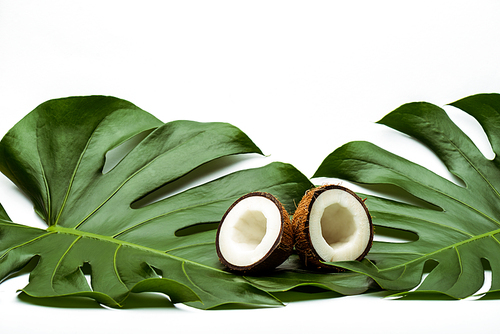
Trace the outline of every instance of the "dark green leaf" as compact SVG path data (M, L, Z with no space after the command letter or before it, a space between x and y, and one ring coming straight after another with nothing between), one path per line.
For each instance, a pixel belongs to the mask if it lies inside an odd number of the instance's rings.
M463 181L465 186L458 185L439 176L425 168L386 151L368 142L351 142L338 149L328 156L317 170L315 176L336 177L362 184L383 184L395 186L432 205L421 207L370 196L366 202L377 226L408 231L418 235L418 240L404 243L375 242L366 261L339 264L344 267L370 276L384 288L406 292L418 286L414 293L440 293L456 298L464 298L472 295L482 287L484 280L484 260L488 261L491 267L493 279L489 293L500 291L500 193L500 175L498 155L500 147L500 94L483 94L466 98L452 104L476 118L484 129L497 155L493 161L485 158L473 143L449 118L443 109L428 103L412 103L402 106L386 116L379 122L419 140L433 151L454 175ZM419 286L426 263L436 264Z
M336 285L335 280L346 281L343 277L329 275L316 280L307 273L294 276L296 283L274 278L261 278L259 282L227 272L219 262L214 248L215 230L224 212L237 198L251 191L267 191L278 197L291 214L304 192L313 184L291 165L276 162L260 168L237 171L209 182L157 199L156 193L187 179L203 165L226 156L247 153L261 153L257 146L239 129L227 123L201 123L189 121L176 121L165 124L129 102L110 97L92 96L53 100L40 105L9 131L0 143L0 169L33 201L36 211L49 227L45 230L12 223L4 210L0 209L0 280L22 267L35 257L40 259L30 275L30 282L22 291L34 297L87 296L109 305L121 305L131 292L163 292L175 303L180 302L201 308L212 308L223 304L282 305L269 291L276 289L284 291L300 284L322 284L329 289L344 291L364 291L370 283L363 276L357 275L361 285L351 289Z

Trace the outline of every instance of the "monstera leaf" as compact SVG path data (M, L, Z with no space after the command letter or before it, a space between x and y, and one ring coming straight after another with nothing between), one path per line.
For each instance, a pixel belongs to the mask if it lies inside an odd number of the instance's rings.
M262 154L258 147L239 129L227 123L200 123L189 121L176 121L165 124L129 102L112 97L90 96L51 100L39 106L12 128L0 142L0 170L18 186L33 202L35 210L48 226L45 230L14 223L0 205L0 281L32 261L38 261L30 274L29 284L21 290L29 295L39 297L85 296L111 306L121 306L130 293L159 292L167 294L172 303L184 303L194 307L206 309L226 304L263 305L283 305L272 293L285 291L303 286L312 286L344 294L361 293L374 282L366 276L354 273L335 275L309 273L296 264L296 256L268 276L246 277L232 274L225 270L218 260L214 244L217 225L225 211L237 198L251 191L267 191L279 198L291 214L306 190L313 186L311 182L291 165L275 162L263 167L237 171L191 188L184 184L193 179L201 166L227 156L246 153Z
M351 142L336 150L326 158L316 172L315 177L335 177L363 184L381 184L395 186L432 205L417 206L371 196L366 200L376 226L414 233L419 240L401 243L385 242L375 242L367 260L361 263L342 263L338 265L369 276L385 289L401 291L401 294L416 293L439 293L455 298L463 298L473 295L484 285L484 268L491 268L492 280L488 295L500 291L500 161L498 157L500 150L500 94L480 94L463 99L451 104L474 117L482 126L488 137L496 157L492 160L486 159L467 136L451 121L443 109L428 103L412 103L402 106L386 116L379 122L414 138L429 147L456 177L462 180L465 186L455 184L418 165L386 151L368 142ZM424 270L429 273L421 283Z
M261 153L254 143L238 129L228 124L177 121L165 124L132 104L112 97L93 96L53 100L42 104L11 129L0 143L0 170L14 182L33 201L36 211L49 226L45 230L12 223L4 210L0 210L0 279L23 266L34 257L40 258L30 277L30 283L22 290L31 296L42 297L76 295L88 296L108 305L120 305L131 292L154 291L166 293L173 302L191 302L197 307L208 308L227 303L243 303L265 305L276 305L281 303L268 293L254 287L243 278L231 274L218 267L212 267L180 257L184 251L196 249L203 245L213 245L215 224L233 201L245 193L253 190L272 191L288 205L310 185L308 180L290 165L275 163L258 169L239 171L147 205L139 201L153 191L182 178L197 167L224 156L245 153ZM108 160L113 149L130 140L137 142L124 158L110 166ZM198 253L200 258L207 255Z

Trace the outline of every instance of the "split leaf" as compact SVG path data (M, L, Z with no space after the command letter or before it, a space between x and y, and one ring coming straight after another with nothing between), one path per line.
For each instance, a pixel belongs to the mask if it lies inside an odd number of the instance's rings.
M0 206L0 280L23 267L35 257L39 261L30 275L30 283L21 290L34 297L85 296L111 306L120 306L131 292L163 292L174 303L180 302L201 308L211 308L226 304L282 305L269 291L256 287L243 277L227 272L217 260L214 248L215 230L224 212L237 198L251 191L265 191L273 193L290 211L312 183L291 165L276 162L260 168L241 170L157 200L150 200L151 193L183 181L205 164L230 155L250 153L261 154L260 149L238 128L226 123L201 123L190 121L176 121L164 123L129 102L112 97L90 96L52 100L40 105L11 129L0 142L0 171L13 181L33 202L36 211L48 226L46 230L13 223Z
M496 156L493 160L487 159L467 136L452 122L443 109L428 103L412 103L404 105L387 115L379 122L416 139L431 149L442 161L453 175L462 180L465 186L459 185L440 176L423 167L367 142L351 142L337 149L326 158L315 173L314 177L334 177L362 184L395 186L432 205L422 207L371 196L366 201L375 225L390 229L406 231L416 234L419 240L401 243L385 242L375 242L367 260L362 262L346 262L337 265L369 276L385 289L400 291L401 294L418 293L436 293L456 298L465 298L474 294L483 286L485 268L491 267L492 281L488 294L500 291L500 161L498 157L500 150L500 94L481 94L462 99L452 104L475 118L485 130ZM421 283L424 271L430 272Z

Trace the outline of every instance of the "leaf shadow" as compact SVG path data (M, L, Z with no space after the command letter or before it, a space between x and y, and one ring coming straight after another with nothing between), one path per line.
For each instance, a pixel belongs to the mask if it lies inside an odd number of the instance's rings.
M22 291L18 296L19 300L25 303L33 305L54 308L81 309L98 309L109 308L91 298L76 296L52 297L40 298L30 296ZM110 307L113 309L130 309L148 309L159 308L176 309L175 305L171 303L167 296L159 293L142 292L144 293L131 293L125 301L122 307Z
M159 308L163 308L176 309L175 305L171 302L167 296L161 293L149 292L142 292L140 293L131 293L127 298L124 303L123 307L120 309L144 309Z
M445 294L437 292L425 291L416 291L402 294L390 294L385 298L397 301L459 301L457 299Z
M278 298L285 303L308 302L308 301L323 300L337 298L345 298L349 297L362 296L365 298L384 298L390 296L391 292L384 290L377 289L371 288L364 292L352 295L345 295L331 290L327 290L319 287L313 286L301 286L290 290L282 292L273 292L272 294Z
M321 300L345 297L347 296L334 291L314 286L300 286L286 291L268 292L284 304ZM209 309L212 310L238 310L253 309L272 308L276 308L276 306L265 306L245 304L229 303L230 304L225 304Z
M280 307L280 306L258 305L247 304L241 303L227 303L225 304L224 304L207 309L206 311L221 311L223 310L228 311L235 310L233 311L240 310L249 310L273 308Z
M500 300L500 291L494 291L486 293L485 294L477 299L479 301L485 301Z
M345 297L345 295L339 293L334 291L328 290L313 286L300 286L287 291L277 292L272 292L272 295L280 300L285 303L299 302L308 301L328 299L334 298Z
M92 299L83 297L50 297L44 298L32 297L22 291L18 296L19 300L25 303L33 305L54 308L82 309L96 309L103 308L99 303Z

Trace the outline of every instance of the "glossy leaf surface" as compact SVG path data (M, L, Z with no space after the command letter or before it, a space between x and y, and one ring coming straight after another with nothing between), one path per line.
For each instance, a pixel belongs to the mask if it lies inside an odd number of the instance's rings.
M23 267L33 258L40 259L30 275L30 282L22 291L33 297L86 296L111 306L121 306L131 292L160 292L168 295L172 303L182 302L198 308L211 308L226 304L277 305L283 304L268 292L276 290L284 291L312 280L305 271L292 282L272 276L260 278L258 284L247 278L228 273L218 261L214 247L215 229L224 212L237 198L251 191L267 191L278 197L291 213L306 190L312 186L309 180L291 165L276 162L260 168L237 171L216 179L158 199L157 191L181 183L202 166L221 158L244 153L261 153L258 147L239 129L227 123L200 123L186 120L164 123L129 102L111 97L91 96L51 100L39 106L10 130L0 142L0 170L8 177L31 199L38 214L48 225L46 230L13 223L2 208L0 212L0 279ZM366 290L371 281L358 275L359 284L342 288L346 276L323 276L320 281L330 280L323 288L333 290L338 287L344 293L355 293Z
M375 242L367 260L360 263L341 263L343 267L368 275L384 288L399 291L403 294L414 293L437 293L456 298L464 298L475 294L484 284L484 268L492 267L492 282L488 293L498 292L500 288L500 162L498 155L500 148L500 94L480 94L463 99L451 104L474 117L484 129L496 155L493 160L486 159L470 139L452 122L443 109L428 103L412 103L404 105L387 115L379 122L416 139L431 149L443 162L451 173L463 181L465 187L452 182L415 163L409 161L367 142L351 142L337 149L325 159L315 174L316 177L335 177L363 184L395 186L430 204L422 207L371 196L366 201L376 226L397 230L410 231L418 236L417 241L401 242ZM421 282L424 270L429 270L427 277Z

